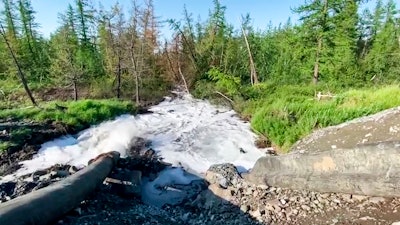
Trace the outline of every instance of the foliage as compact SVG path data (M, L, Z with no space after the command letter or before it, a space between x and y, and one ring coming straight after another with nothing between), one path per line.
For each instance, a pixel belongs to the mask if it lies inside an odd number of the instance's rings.
M240 84L240 78L225 74L221 72L216 68L211 68L207 73L208 77L211 81L215 82L216 86L216 88L223 91L229 95L233 95L236 94Z
M355 118L372 114L380 111L386 109L400 105L400 89L399 85L391 85L391 86L349 90L336 93L336 97L331 99L318 101L314 98L315 93L313 87L287 86L277 89L271 93L266 97L259 99L255 102L249 102L245 108L244 114L248 114L253 115L251 122L253 128L268 137L275 145L280 147L284 150L288 150L293 143L305 136L315 129L333 125L336 125Z
M61 14L59 28L48 38L44 38L38 31L39 24L35 23L35 13L30 0L1 0L3 6L0 15L0 22L5 26L5 36L9 42L35 96L52 88L74 89L75 98L116 98L134 101L138 104L147 104L158 100L176 85L186 84L194 95L201 98L220 97L216 90L227 96L235 102L235 109L240 111L245 117L252 117L252 127L267 136L277 145L284 149L314 129L339 123L360 116L398 105L398 85L400 74L400 27L399 10L394 0L378 1L374 10L361 10L365 1L353 0L308 0L293 10L301 19L294 24L289 18L286 23L275 26L266 23L266 30L254 30L250 15L243 16L241 24L244 32L226 21L226 7L218 0L214 0L207 20L194 20L192 15L185 7L182 20L172 19L167 21L175 34L161 48L158 17L154 14L153 0L133 0L128 15L124 15L124 6L116 4L109 9L100 6L98 10L90 0L76 0ZM64 114L54 109L55 103L46 104L45 109L8 109L26 104L15 67L2 39L0 48L0 115L39 120L50 118L79 126L96 122L113 115L118 111L125 112L124 107L90 100L77 103L68 102L68 113ZM318 91L335 93L337 97L331 100L315 101L314 96ZM254 66L260 83L251 82Z

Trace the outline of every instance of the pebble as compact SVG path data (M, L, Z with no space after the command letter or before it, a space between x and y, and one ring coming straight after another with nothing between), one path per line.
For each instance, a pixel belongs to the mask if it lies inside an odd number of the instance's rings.
M250 210L250 206L246 204L242 205L241 204L240 210L243 212L248 212Z
M303 210L310 211L311 209L309 206L305 205L301 205L301 207Z

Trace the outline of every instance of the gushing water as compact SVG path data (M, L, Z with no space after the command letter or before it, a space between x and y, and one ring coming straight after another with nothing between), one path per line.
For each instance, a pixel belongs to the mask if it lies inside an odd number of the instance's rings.
M3 181L12 179L41 169L45 169L56 164L68 164L80 167L86 166L89 160L102 153L113 151L120 151L122 158L126 153L132 139L139 137L151 141L152 147L165 161L181 167L190 172L199 176L207 170L212 164L228 162L235 164L240 170L246 170L252 167L257 159L262 156L262 152L254 146L255 136L251 131L248 123L241 121L233 110L212 105L206 101L194 99L189 95L181 95L180 97L172 99L168 97L161 103L150 108L153 113L134 116L128 115L121 116L111 121L107 121L83 131L75 136L69 135L43 144L37 155L31 160L21 162L22 166L17 172L2 179ZM173 178L185 183L189 180ZM165 177L159 182L167 182ZM173 171L175 177L177 172Z

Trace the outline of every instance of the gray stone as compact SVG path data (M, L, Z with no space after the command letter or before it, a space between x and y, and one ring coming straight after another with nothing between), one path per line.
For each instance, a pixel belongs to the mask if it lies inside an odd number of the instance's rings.
M241 177L237 170L237 169L234 165L229 163L224 163L226 164L219 164L213 165L206 171L205 180L211 184L217 184L224 188L228 188L228 186L232 186L236 187L242 178Z
M295 153L271 157L262 157L256 163L251 173L245 176L246 180L259 184L301 190L312 190L322 192L347 193L352 194L391 197L400 197L400 188L395 188L398 184L398 174L400 174L400 167L397 165L400 160L400 141L359 146L351 149L340 149L333 151L323 151L315 153L305 153L301 154Z

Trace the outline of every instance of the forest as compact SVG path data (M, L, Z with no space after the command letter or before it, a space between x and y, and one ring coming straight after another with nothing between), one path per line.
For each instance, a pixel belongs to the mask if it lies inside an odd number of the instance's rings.
M153 0L133 0L128 4L130 9L128 14L119 2L109 9L88 0L76 0L60 13L58 28L47 38L40 34L35 17L35 11L30 0L1 0L3 6L0 15L0 118L17 114L33 117L46 110L42 105L82 104L87 111L95 103L85 99L106 99L111 106L120 102L126 105L144 106L156 103L171 90L179 86L197 97L231 105L245 119L250 121L254 131L261 135L260 145L274 146L286 152L293 143L315 129L341 123L348 120L400 105L400 11L394 0L377 0L373 9L363 8L366 1L356 0L306 0L303 5L292 9L300 17L299 21L290 21L275 27L266 21L265 30L258 30L251 26L252 22L250 13L241 17L241 27L235 27L226 20L226 7L217 0L213 0L213 6L206 21L196 20L196 14L183 7L182 18L160 21L155 13ZM161 25L168 25L173 32L173 37L166 41L160 33ZM17 107L32 105L39 107L29 109L27 114ZM48 118L49 114L44 114L40 118ZM73 103L82 99L84 103ZM70 118L66 118L67 122L73 123Z

